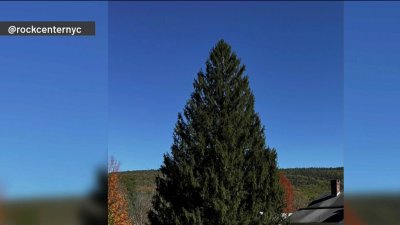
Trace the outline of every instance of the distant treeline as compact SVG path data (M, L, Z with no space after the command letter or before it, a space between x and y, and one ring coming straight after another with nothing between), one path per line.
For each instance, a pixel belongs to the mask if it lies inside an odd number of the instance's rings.
M330 180L337 179L341 180L341 190L344 191L344 167L338 167L334 168L300 168L280 169L291 182L295 190L295 200L294 204L296 208L301 208L307 206L311 201L316 199L326 194L330 193Z
M344 169L343 167L336 167L334 168L294 168L280 169L290 181L294 187L295 193L294 204L295 208L299 208L307 206L311 201L330 192L330 180L335 179L341 179L341 189L343 190L344 183L343 179ZM151 205L151 199L155 189L155 177L160 174L158 170L140 170L138 171L128 171L120 172L122 182L126 188L126 191L129 198L132 214L136 214L135 218L136 222L135 224L145 224L147 221L147 211Z
M334 168L300 168L280 169L285 174L295 187L301 187L308 186L311 184L321 183L329 192L329 184L330 180L337 179L341 179L341 189L343 190L344 179L343 181L344 167L336 167Z

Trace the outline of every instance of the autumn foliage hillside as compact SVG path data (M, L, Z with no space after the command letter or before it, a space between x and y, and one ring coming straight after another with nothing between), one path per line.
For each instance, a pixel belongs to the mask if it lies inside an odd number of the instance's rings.
M337 168L300 168L280 169L280 172L288 179L283 182L285 186L289 187L288 182L290 182L293 193L286 197L290 199L293 198L293 204L289 206L288 211L294 210L302 207L306 207L311 201L325 194L330 192L330 180L335 179L339 179L343 181L343 174L344 170L342 166ZM143 202L150 202L152 194L154 193L155 185L155 177L159 174L159 170L143 170L139 171L128 171L120 172L122 183L127 186L129 196L141 196L140 200L143 205L149 206ZM135 197L133 197L133 202L135 202ZM342 183L342 190L344 181Z

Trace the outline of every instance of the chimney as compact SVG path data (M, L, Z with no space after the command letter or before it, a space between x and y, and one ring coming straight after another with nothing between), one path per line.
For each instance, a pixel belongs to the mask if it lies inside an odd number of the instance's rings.
M340 180L336 179L337 180L331 180L331 195L334 196L338 196L340 192Z

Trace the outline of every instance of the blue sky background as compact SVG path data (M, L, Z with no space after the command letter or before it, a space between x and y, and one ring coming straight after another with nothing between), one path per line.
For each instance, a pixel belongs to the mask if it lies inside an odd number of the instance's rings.
M345 166L345 192L400 191L399 136L399 102L400 16L400 3L349 2L343 7L343 3L323 2L298 3L294 2L213 3L207 2L173 3L112 3L56 2L29 3L23 2L7 3L1 2L0 20L95 20L97 25L95 37L1 37L0 58L1 77L0 88L0 193L12 198L85 192L92 186L95 169L106 160L107 153L116 156L122 163L122 170L155 169L161 165L163 153L170 151L172 133L178 112L182 110L192 91L192 83L199 69L203 68L210 49L220 38L226 39L247 66L251 86L256 97L256 107L266 128L267 143L278 150L280 167Z
M345 6L345 21L344 25L345 35L345 84L344 88L345 98L345 185L346 191L355 193L375 191L388 192L400 192L400 153L399 149L400 143L400 104L399 100L400 90L400 2L347 2Z
M167 3L153 2L146 3L131 2L109 4L109 60L110 71L109 78L109 153L122 162L121 170L158 169L162 162L162 155L170 150L172 135L178 112L182 110L192 91L192 83L200 68L204 68L204 64L210 50L217 41L222 38L229 42L247 67L251 86L256 98L256 107L266 128L267 143L271 146L277 148L279 167L330 167L343 166L343 3L323 2L319 3L229 2L212 3L208 2Z
M56 20L96 20L96 36L84 37L23 37L1 36L0 65L1 80L0 85L0 194L8 198L16 198L74 194L81 194L90 189L93 184L95 170L107 159L107 21L107 3L53 2L21 2L9 3L1 2L0 7L0 20L6 21L21 20Z

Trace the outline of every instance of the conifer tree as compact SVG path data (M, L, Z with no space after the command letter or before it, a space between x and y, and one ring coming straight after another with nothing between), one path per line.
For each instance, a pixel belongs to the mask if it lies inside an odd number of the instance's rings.
M205 73L201 69L194 82L194 90L182 113L179 113L175 129L171 154L165 154L160 176L156 179L157 189L153 201L153 209L148 213L152 225L256 225L267 224L276 225L281 224L284 205L283 200L283 192L280 185L276 162L276 151L266 146L264 130L259 117L254 108L254 96L249 86L248 76L244 75L245 67L240 60L225 41L221 40L212 49L206 63Z

